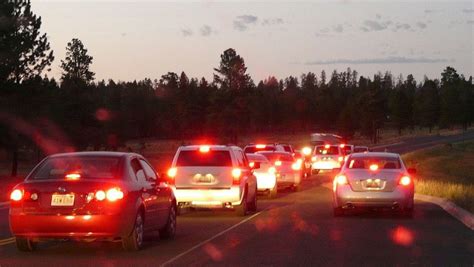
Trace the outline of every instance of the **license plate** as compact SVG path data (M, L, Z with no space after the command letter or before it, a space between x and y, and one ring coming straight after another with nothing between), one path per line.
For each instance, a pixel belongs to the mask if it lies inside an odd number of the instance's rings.
M74 204L74 194L54 194L52 195L51 206L73 206Z
M369 188L380 188L382 184L382 181L379 179L370 179L366 180L366 187Z

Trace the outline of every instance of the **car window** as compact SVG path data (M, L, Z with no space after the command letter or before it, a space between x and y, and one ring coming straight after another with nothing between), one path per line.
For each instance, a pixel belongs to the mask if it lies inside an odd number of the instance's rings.
M274 153L258 152L260 153L266 157L269 161L273 162L278 160L281 161L288 161L293 162L294 160L293 156L290 155L292 154L284 153Z
M99 157L95 156L65 156L63 157L57 157L46 159L39 168L30 178L36 180L63 179L67 179L67 174L76 174L80 175L80 179L116 179L118 176L118 171L120 158L116 157L107 157L103 156Z
M157 176L155 171L153 169L146 161L142 160L140 160L140 164L141 163L147 178L149 179L156 180L157 180Z
M348 160L346 164L346 168L351 169L368 169L372 167L370 166L376 165L378 170L379 169L399 169L401 168L401 164L399 159L394 157L353 157Z
M254 146L249 146L245 147L244 152L244 153L248 154L251 153L255 153L259 151L275 151L276 149L274 145L264 145L260 147Z
M243 155L240 151L236 150L233 151L236 153L234 153L236 157L238 164L239 167L243 167L244 165L244 160Z
M145 172L144 171L141 165L137 159L132 159L131 164L131 166L136 177L137 181L141 182L145 182L146 180Z
M284 151L291 153L292 153L291 147L288 145L283 145Z
M198 150L181 150L178 155L177 161L176 162L176 166L180 167L183 166L232 166L232 162L230 154L230 151L225 150L219 151L221 150L211 150L207 152L201 152Z

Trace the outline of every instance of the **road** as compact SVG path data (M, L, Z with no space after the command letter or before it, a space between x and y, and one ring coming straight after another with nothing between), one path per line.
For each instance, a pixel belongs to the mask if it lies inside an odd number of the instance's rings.
M246 217L238 217L227 211L195 211L189 212L178 218L178 231L175 240L162 241L153 236L148 239L144 250L137 252L123 252L119 243L94 242L90 243L66 242L49 242L40 244L38 251L31 253L19 253L9 238L7 208L0 209L0 266L90 266L95 265L118 266L159 266L165 264L169 266L348 266L408 266L474 266L474 233L437 206L426 202L416 201L414 219L405 218L389 213L371 213L353 214L340 218L333 218L331 204L331 190L320 185L331 180L331 175L317 175L304 181L301 192L281 192L276 199L259 199L259 211ZM453 142L460 136L450 137L424 138L388 147L392 151L408 152L416 148L430 146L437 142Z

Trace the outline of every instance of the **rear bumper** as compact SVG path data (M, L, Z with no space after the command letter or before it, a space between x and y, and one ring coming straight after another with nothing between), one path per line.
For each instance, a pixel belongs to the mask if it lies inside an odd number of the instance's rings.
M411 207L413 204L413 197L414 193L412 188L405 188L398 186L394 191L390 192L377 192L373 191L367 192L357 192L353 191L349 185L344 185L340 186L337 186L334 195L334 207L396 207L403 207L401 208Z
M265 191L274 188L276 183L276 176L275 174L267 173L259 173L255 172L254 175L256 176L257 182L258 191Z
M341 164L339 162L335 161L317 161L312 164L312 169L315 170L331 170L335 168L340 168L341 166Z
M242 191L239 186L232 186L234 187L223 189L184 189L174 188L174 193L178 204L184 204L187 206L196 207L217 208L221 208L227 204L231 204L233 206L240 205L242 200Z
M289 186L302 183L301 182L301 174L298 170L298 172L294 172L282 173L277 174L277 182L278 186Z
M33 238L118 238L130 234L133 228L134 218L129 219L122 214L108 215L31 215L20 213L18 214L10 214L9 218L11 231L14 236L19 236Z

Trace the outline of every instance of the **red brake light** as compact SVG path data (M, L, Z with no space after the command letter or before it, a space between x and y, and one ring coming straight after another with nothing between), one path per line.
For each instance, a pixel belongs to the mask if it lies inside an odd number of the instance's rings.
M345 144L340 144L340 147L343 148L345 147Z
M10 199L13 201L18 201L22 200L24 194L23 190L17 189L16 189L12 191L10 195Z
M98 190L95 194L95 196L96 200L101 201L105 200L107 196L105 192L102 190Z
M337 177L336 175L335 181L337 184L342 185L347 184L347 177L344 175L338 175Z
M281 166L282 164L282 162L278 160L276 161L275 162L275 166Z
M81 175L78 173L72 173L68 174L65 176L67 180L76 180L80 179Z
M242 173L241 169L237 168L236 168L232 170L233 183L235 185L239 185L240 183L240 178Z
M317 157L315 156L314 155L311 159L312 163L313 162L317 161Z
M371 164L369 168L371 171L377 171L378 169L378 165L376 164Z
M311 148L309 147L305 147L302 149L302 153L307 156L309 156L311 153Z
M120 188L116 187L116 188L109 189L106 193L106 197L109 201L113 202L120 199L123 199L124 195Z
M404 176L400 179L399 183L400 185L407 186L411 184L411 178L407 176Z
M329 149L330 147L329 143L328 145L327 143L325 146L325 149Z
M256 147L258 149L262 149L266 148L266 145L262 144L257 144Z
M298 160L297 162L293 163L291 167L292 167L292 169L296 171L301 169L301 164Z
M253 168L255 166L255 162L250 162L249 165L250 168Z
M210 151L210 147L207 145L203 145L199 147L199 151L202 153L206 153Z
M338 161L340 162L344 161L344 157L340 156L339 158L338 156Z

